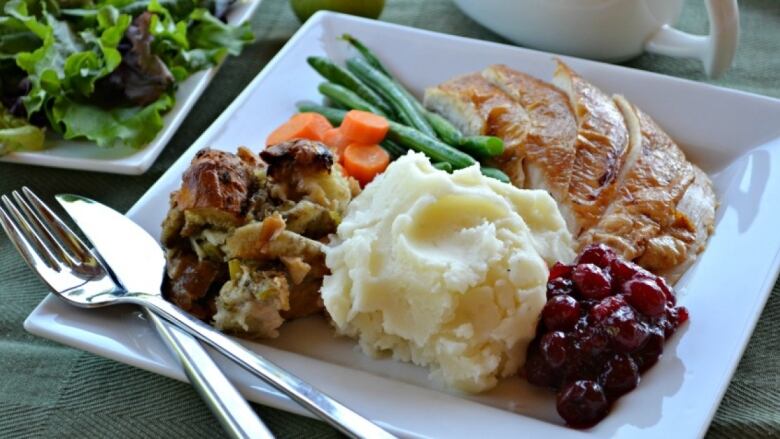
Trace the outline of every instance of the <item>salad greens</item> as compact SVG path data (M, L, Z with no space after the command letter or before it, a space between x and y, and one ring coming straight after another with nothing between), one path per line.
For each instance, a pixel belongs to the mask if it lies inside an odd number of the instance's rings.
M150 142L163 127L162 114L173 107L176 85L195 72L217 64L228 55L238 55L244 46L254 39L248 25L232 26L222 21L232 0L0 0L0 155L16 150L32 150L43 148L44 130L52 129L67 139L87 139L105 147L122 144L138 148Z

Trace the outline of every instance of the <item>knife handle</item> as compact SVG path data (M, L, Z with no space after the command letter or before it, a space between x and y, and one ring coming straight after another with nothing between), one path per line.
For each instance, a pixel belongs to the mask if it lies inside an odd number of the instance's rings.
M227 379L198 341L190 335L168 322L163 320L144 307L147 318L153 323L161 337L180 363L191 384L197 391L230 437L237 439L248 439L252 438L273 439L274 437L247 402Z

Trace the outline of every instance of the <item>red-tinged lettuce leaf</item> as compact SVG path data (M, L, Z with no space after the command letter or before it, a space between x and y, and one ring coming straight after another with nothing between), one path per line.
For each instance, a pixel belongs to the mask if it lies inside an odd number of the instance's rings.
M130 47L125 53L119 66L110 74L97 83L96 99L111 104L127 104L141 106L154 102L164 93L170 90L174 83L174 78L163 61L156 55L152 51L151 43L154 37L149 33L150 24L155 16L148 12L144 12L133 20L132 25L128 27L125 37Z
M75 102L65 98L59 98L55 101L50 116L61 130L65 139L86 138L95 142L102 147L113 146L119 144L125 144L138 149L149 143L161 129L163 125L162 114L172 107L174 100L170 95L165 94L156 101L146 106L122 107L107 109L90 104Z

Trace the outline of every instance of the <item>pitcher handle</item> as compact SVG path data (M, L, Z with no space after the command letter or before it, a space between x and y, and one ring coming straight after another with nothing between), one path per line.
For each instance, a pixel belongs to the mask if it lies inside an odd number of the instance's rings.
M709 17L710 29L709 35L695 35L681 31L669 25L665 25L646 42L645 49L650 52L675 57L689 57L701 59L705 72L709 77L716 78L731 66L739 40L739 14L737 0L706 0L706 5Z

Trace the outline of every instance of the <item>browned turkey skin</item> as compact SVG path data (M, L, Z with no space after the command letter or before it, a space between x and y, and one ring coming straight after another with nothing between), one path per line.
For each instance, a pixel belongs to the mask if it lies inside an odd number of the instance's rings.
M689 162L678 146L652 119L621 96L608 96L560 61L551 84L501 65L490 66L481 72L458 77L425 91L425 105L447 118L468 135L495 135L504 139L506 150L493 164L502 169L517 187L547 190L557 201L562 214L579 247L595 242L609 244L622 256L672 281L677 280L703 249L713 229L716 201L711 182L704 172Z
M277 329L285 320L321 312L323 307L319 292L323 277L327 274L320 240L334 232L350 200L360 190L355 182L344 177L329 150L320 143L306 140L294 140L266 148L259 156L242 147L235 153L206 149L198 152L183 175L181 188L171 194L169 211L163 223L162 242L166 250L168 264L164 289L165 297L203 320L211 321L219 329L252 338L277 336Z

